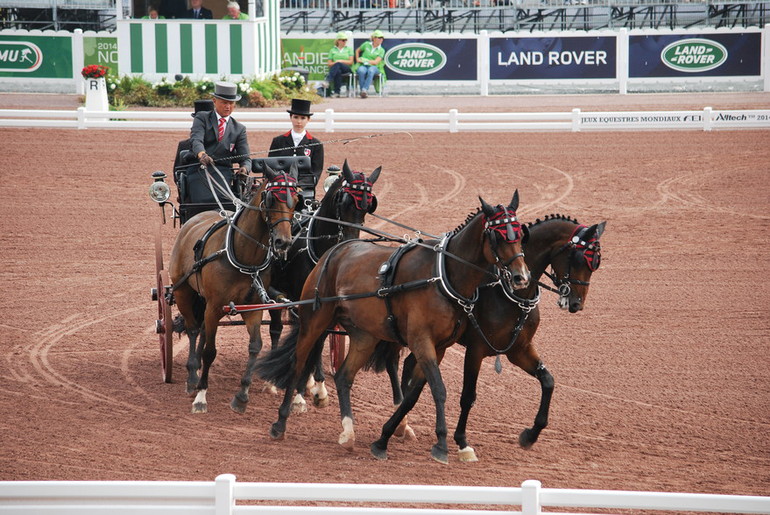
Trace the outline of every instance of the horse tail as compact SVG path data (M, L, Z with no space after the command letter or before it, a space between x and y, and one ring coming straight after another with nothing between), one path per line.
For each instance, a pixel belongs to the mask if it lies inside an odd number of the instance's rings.
M299 333L299 324L291 326L290 331L278 346L272 349L264 356L258 359L256 365L256 373L261 379L270 383L281 389L285 389L290 388L293 380L296 358L296 349Z
M376 373L380 373L386 370L387 363L388 363L394 360L398 363L402 347L396 343L381 340L378 343L372 355L364 366L364 370L372 370Z

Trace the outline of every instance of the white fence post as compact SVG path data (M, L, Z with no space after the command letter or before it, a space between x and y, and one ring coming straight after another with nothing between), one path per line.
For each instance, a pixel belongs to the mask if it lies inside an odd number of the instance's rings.
M325 117L324 128L325 132L334 132L334 119L333 117L334 113L333 109L330 108L325 110L326 118Z
M215 515L232 515L235 503L234 496L234 487L236 479L235 475L231 474L221 474L215 478Z
M537 480L527 480L522 483L522 515L541 515L540 494L541 482Z
M704 107L704 116L703 114L704 120L704 131L711 131L712 129L712 108L710 107Z
M576 132L580 131L580 114L581 112L579 108L574 108L572 111L572 132Z
M458 109L449 109L449 133L455 133L459 131L458 126Z

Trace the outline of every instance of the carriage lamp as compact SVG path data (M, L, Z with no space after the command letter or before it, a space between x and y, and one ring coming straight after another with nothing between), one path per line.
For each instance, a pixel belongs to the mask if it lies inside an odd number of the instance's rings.
M154 180L149 189L149 193L152 200L160 204L166 202L170 196L170 187L165 183L166 174L162 171L157 171L152 173L152 177Z
M323 186L324 192L328 191L331 186L337 178L341 172L341 170L337 165L332 165L327 169L328 177L324 181Z

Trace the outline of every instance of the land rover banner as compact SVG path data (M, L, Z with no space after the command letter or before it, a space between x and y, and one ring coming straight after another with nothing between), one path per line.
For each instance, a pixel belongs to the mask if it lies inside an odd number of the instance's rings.
M386 51L385 58L387 80L462 80L473 81L477 80L477 43L475 39L418 38L413 39L386 38L383 43L383 47ZM367 39L355 39L355 49L361 46Z
M558 37L490 38L490 79L513 80L563 79L614 79L616 75L616 36L600 36L584 37Z
M761 32L747 33L681 34L629 36L629 78L691 77L703 76L716 77L745 76L761 76Z
M69 79L73 78L72 39L68 36L59 36L55 37L0 35L0 77L28 78L56 78Z

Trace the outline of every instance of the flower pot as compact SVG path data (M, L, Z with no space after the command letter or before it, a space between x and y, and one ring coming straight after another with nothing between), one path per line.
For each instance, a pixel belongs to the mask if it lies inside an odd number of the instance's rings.
M107 92L107 87L105 78L85 78L85 90L86 94L85 107L86 111L109 111L109 104Z

